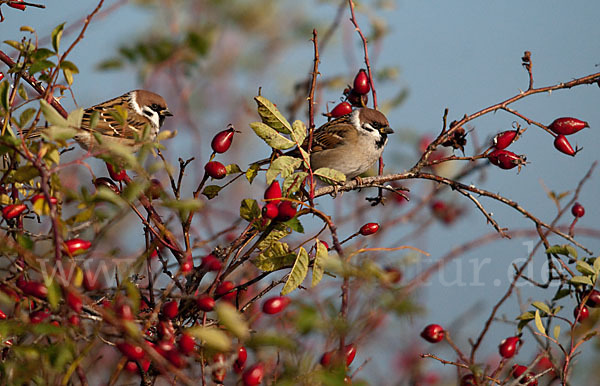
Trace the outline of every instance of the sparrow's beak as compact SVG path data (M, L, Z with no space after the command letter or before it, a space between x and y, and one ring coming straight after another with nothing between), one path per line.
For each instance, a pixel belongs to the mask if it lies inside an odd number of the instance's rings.
M385 126L380 128L380 133L385 134L390 134L394 133L393 129L388 126Z
M161 114L164 116L173 116L173 114L169 111L171 110L165 109L163 110L162 110Z

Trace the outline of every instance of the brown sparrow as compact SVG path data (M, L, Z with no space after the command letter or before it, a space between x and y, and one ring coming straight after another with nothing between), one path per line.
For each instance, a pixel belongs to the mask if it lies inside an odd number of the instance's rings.
M375 162L379 159L388 140L387 135L393 132L385 115L378 111L370 108L359 108L348 114L330 121L314 130L310 156L311 168L315 170L325 167L334 169L345 174L348 180L356 177L370 169ZM300 157L298 149L290 151L287 155ZM308 146L308 136L301 147L306 150ZM258 163L267 163L263 161Z
M151 141L155 139L166 117L173 115L169 110L165 101L160 95L146 90L134 90L120 96L88 108L84 110L81 126L74 138L86 151L98 142L93 134L100 134L101 141L115 142L130 146L135 144L137 140L143 139L146 126L149 130L146 138ZM92 129L93 116L98 116L95 125ZM39 136L39 133L32 133L28 138ZM120 122L118 118L126 116L125 122Z

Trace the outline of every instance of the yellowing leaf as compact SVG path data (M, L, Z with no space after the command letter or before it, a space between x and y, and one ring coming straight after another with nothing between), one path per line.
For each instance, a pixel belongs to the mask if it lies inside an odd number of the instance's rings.
M289 247L286 243L275 241L270 244L264 251L251 261L257 268L263 271L274 271L294 263L296 255L289 251Z
M279 174L281 174L282 178L285 178L293 173L296 169L300 167L302 160L298 158L287 156L281 156L273 161L270 166L266 173L266 182L270 185L277 176Z
M546 331L544 326L543 325L540 315L539 310L536 310L535 313L535 323L536 327L538 330L542 335L546 335Z
M292 127L291 135L292 139L296 142L298 146L302 145L307 135L307 130L306 126L302 121L298 120L297 120L293 122Z
M330 184L340 183L344 183L346 180L346 175L334 169L328 168L319 168L313 172L315 176L319 177L321 179Z
M260 169L260 165L256 164L252 164L247 170L245 174L246 177L249 183L252 183L254 179L258 174L258 170Z
M40 106L45 119L49 124L53 126L57 126L65 128L69 126L68 121L61 115L47 102L43 99L40 99Z
M290 194L295 192L299 190L303 182L309 174L306 172L295 172L284 179L282 187L282 190Z
M261 96L258 96L254 98L258 106L258 112L261 117L263 123L278 131L286 134L290 133L292 129L289 123L286 118L282 115L274 104L267 99Z
M301 247L298 252L295 263L283 288L280 295L286 295L290 293L295 289L302 283L308 272L309 258L308 254L305 249Z
M316 286L321 280L323 276L324 268L324 262L328 255L328 252L326 247L322 242L317 239L316 242L316 250L315 257L313 262L312 277L312 284L311 282L312 287Z
M560 332L561 328L558 324L554 326L553 331L553 335L556 340L558 340L560 336Z
M206 327L198 325L188 329L185 332L198 339L201 345L208 348L221 352L225 352L229 351L232 345L231 340L227 334L223 331L215 327Z
M254 122L250 124L250 126L258 136L262 139L271 147L275 149L282 150L290 149L296 145L295 143L264 123L258 122Z
M247 323L242 314L237 311L235 307L228 303L224 302L218 302L215 308L218 318L221 324L238 338L243 341L247 339L250 335L249 330Z

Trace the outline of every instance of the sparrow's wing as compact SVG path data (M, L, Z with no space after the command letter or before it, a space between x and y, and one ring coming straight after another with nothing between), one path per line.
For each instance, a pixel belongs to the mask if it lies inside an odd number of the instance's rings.
M91 107L84 111L82 122L82 128L86 130L92 130L104 135L130 139L132 140L141 135L145 127L150 121L143 116L128 109L129 103L126 96L121 96ZM95 128L91 129L93 113L97 113L98 117ZM123 112L127 112L127 117L124 125L118 117L124 116Z
M346 120L334 120L322 126L313 133L313 142L311 150L312 152L316 152L335 148L345 143L358 133L351 123ZM306 148L308 144L308 140L306 140L302 148Z

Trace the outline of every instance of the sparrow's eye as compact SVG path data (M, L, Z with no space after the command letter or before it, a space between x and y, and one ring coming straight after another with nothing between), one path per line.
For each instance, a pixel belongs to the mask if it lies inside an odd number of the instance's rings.
M161 110L161 108L158 104L154 103L156 104L152 104L150 107L152 110L157 111L157 112Z

